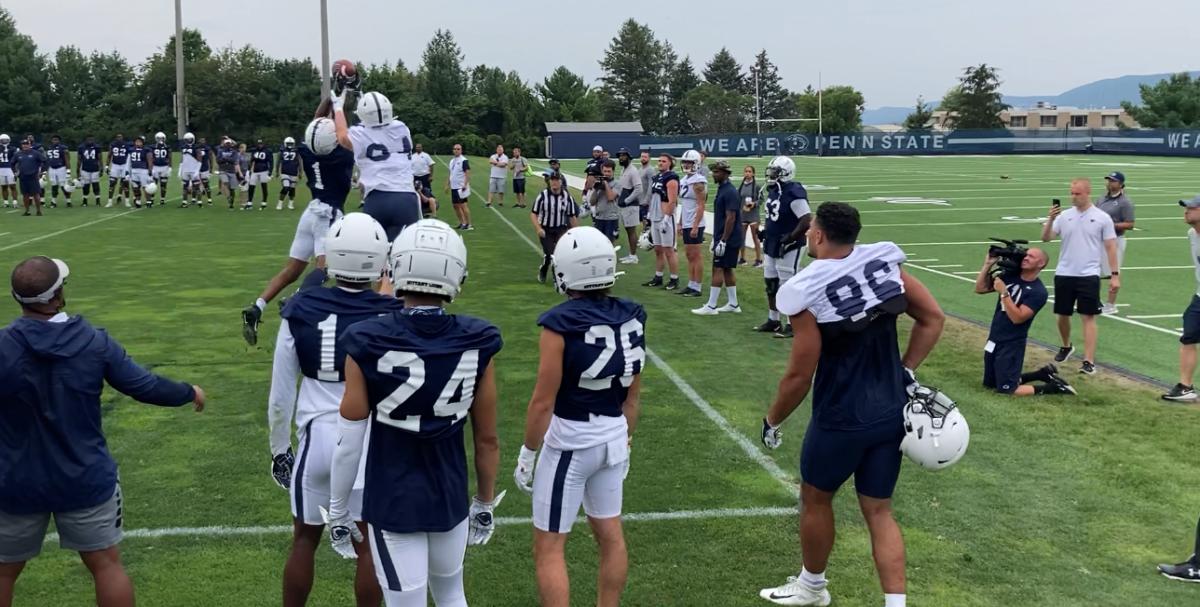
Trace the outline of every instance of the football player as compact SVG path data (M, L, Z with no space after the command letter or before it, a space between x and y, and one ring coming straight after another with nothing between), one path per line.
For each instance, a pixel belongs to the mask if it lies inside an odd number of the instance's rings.
M180 145L180 156L179 177L182 185L183 197L181 208L186 208L191 205L193 200L198 208L202 208L203 204L200 195L201 151L193 134L189 132L185 134Z
M718 188L714 198L714 225L712 251L712 281L708 302L704 306L691 310L696 315L715 315L721 313L740 313L741 309L738 300L736 288L736 271L740 254L744 244L745 232L740 220L741 212L741 203L737 188L733 186L730 180L732 170L728 162L721 160L709 165ZM727 290L727 305L718 308L717 304L722 286Z
M219 172L218 181L221 192L227 196L229 210L233 211L243 174L241 167L239 150L231 138L226 137L214 154Z
M274 153L266 148L264 140L258 138L254 148L250 153L249 192L247 206L253 207L256 186L261 185L263 195L259 209L264 211L267 206L267 200L269 196L268 187L274 167Z
M705 221L704 211L707 195L707 179L698 169L701 163L700 154L694 150L688 150L680 157L680 163L685 175L679 182L679 198L682 212L680 229L685 247L685 255L688 262L688 286L676 294L686 297L701 297L703 274L703 265L701 247L704 239Z
M363 211L375 217L383 226L392 240L407 226L417 222L421 217L420 203L415 188L411 157L413 148L411 133L404 123L393 118L393 104L379 92L367 92L359 100L355 111L361 123L349 128L344 112L345 94L344 90L333 101L334 117L339 145L354 152L356 163L360 171L359 182L364 192Z
M144 137L136 136L133 142L133 147L129 149L129 180L131 184L133 195L133 205L138 208L142 207L140 200L144 199L146 203L146 208L153 208L153 194L145 193L146 186L152 182L150 170L152 163L151 150L144 146Z
M568 299L541 315L538 378L528 406L525 435L514 474L517 486L533 496L534 554L541 604L548 607L569 606L569 583L564 551L567 538L582 504L599 548L598 607L617 607L626 582L628 563L620 516L624 481L629 469L630 446L639 411L640 375L645 358L644 327L647 315L641 305L608 295L616 280L616 252L611 241L597 229L585 226L569 229L554 249L555 286Z
M129 176L129 145L125 140L122 134L118 133L113 142L110 143L108 152L109 166L109 193L106 208L113 207L114 197L119 201L123 201L126 208L131 207L128 174Z
M238 191L243 192L248 191L249 187L251 164L251 158L245 143L237 143L238 159ZM253 209L253 202L249 197L241 207L241 210L249 210ZM235 197L240 197L240 194L235 194Z
M834 538L833 498L840 487L853 475L859 504L871 539L873 555L887 607L905 607L905 554L900 528L892 516L891 499L901 468L901 443L905 436L904 413L909 388L916 388L912 374L933 348L941 333L945 315L923 284L902 269L906 256L894 243L855 244L861 227L858 210L846 203L828 202L821 205L808 233L809 255L817 259L777 292L778 311L789 316L795 335L787 367L774 401L762 422L762 443L772 450L781 444L780 426L814 387L811 419L801 447L801 531L802 571L779 587L760 590L760 597L780 605L828 605L830 600L825 573ZM896 327L898 315L904 313L914 320L906 350L900 356Z
M294 137L287 136L284 141L279 153L279 159L277 171L281 181L280 196L275 210L282 210L285 198L287 201L287 209L294 210L295 189L299 180L300 166L299 154L296 148ZM266 189L264 185L264 199Z
M165 201L169 179L172 167L171 149L166 142L166 135L162 132L157 132L155 136L155 144L152 150L152 157L153 163L151 177L156 184L159 196L159 206L165 206ZM149 203L153 204L153 194Z
M387 263L388 243L381 225L363 213L351 213L330 227L326 241L328 253L327 274L336 281L336 287L305 287L287 301L276 343L268 413L273 477L278 486L291 491L294 532L291 551L284 569L283 605L304 605L312 586L315 551L323 537L322 509L329 509L330 473L337 436L337 415L344 388L345 351L338 344L351 325L404 307L397 299L374 292L372 284L380 278ZM366 541L355 546L359 557L355 587L359 605L378 605L382 597L375 578ZM361 522L361 494L351 496L350 518ZM294 418L300 459L296 463L290 437Z
M364 437L370 428L363 478L362 518L367 522L375 568L389 607L425 607L429 592L439 607L467 606L463 584L463 565L466 546L487 544L495 530L494 510L505 494L494 492L500 449L496 430L497 396L494 357L502 347L499 329L484 320L447 313L444 306L459 294L466 272L467 251L461 237L446 223L428 218L408 227L394 241L390 257L391 275L396 295L404 298L405 309L353 325L338 343L345 351L345 392L340 406L339 433L331 475L330 538L336 551L351 559L356 553L352 543L364 538L350 515L349 500L364 448ZM469 498L464 432L468 416L471 420L475 467L475 498Z
M675 225L675 209L678 203L679 187L679 177L674 171L674 158L669 154L663 153L658 160L658 174L654 179L651 191L651 200L648 215L651 225L651 240L655 248L656 256L655 276L642 285L649 287L664 287L663 276L664 266L670 271L669 280L665 285L666 290L675 290L678 286L678 261L675 249L675 240L677 232Z
M78 147L77 152L76 172L78 181L82 186L82 206L87 207L87 194L93 193L95 207L100 207L100 177L102 170L102 152L92 136L87 136L84 142Z
M273 277L255 302L242 311L243 336L250 345L256 345L258 327L267 304L289 285L296 281L308 266L310 259L315 258L318 269L325 266L325 237L329 226L342 216L345 203L351 189L351 178L354 165L354 154L338 145L333 121L327 117L329 102L324 100L317 110L317 117L306 127L305 142L297 150L312 198L299 220L288 258L283 268Z
M203 191L209 206L213 204L211 188L211 172L213 161L212 147L208 145L206 137L200 137L198 144L198 152L200 161L199 178L199 184ZM197 205L200 198L197 195Z
M71 207L71 192L63 187L69 185L70 177L68 168L70 156L70 150L61 140L60 135L52 135L50 145L43 150L47 161L49 182L51 187L50 207L57 208L57 201L60 188L64 188L65 202L67 208Z
M18 148L12 144L9 135L0 133L0 197L4 202L4 208L19 208L17 187L15 174L13 170L15 158Z
M794 161L786 156L779 156L770 161L766 170L767 184L766 190L767 194L763 207L766 222L762 237L765 256L764 275L769 312L767 321L755 327L754 331L774 333L776 337L789 338L794 334L791 323L782 320L776 304L776 296L782 285L798 272L802 262L805 234L811 221L811 214L806 191L802 184L792 181L795 171Z

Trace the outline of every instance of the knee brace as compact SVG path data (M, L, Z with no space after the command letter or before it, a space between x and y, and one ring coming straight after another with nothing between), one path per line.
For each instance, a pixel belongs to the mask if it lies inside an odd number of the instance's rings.
M768 297L774 297L780 289L781 283L780 278L776 277L774 278L764 278L765 286L765 291Z

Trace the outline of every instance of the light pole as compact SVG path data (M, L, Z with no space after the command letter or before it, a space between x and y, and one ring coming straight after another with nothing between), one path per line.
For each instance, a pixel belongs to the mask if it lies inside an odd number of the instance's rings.
M321 59L322 63L319 67L318 72L322 85L322 97L326 98L330 97L330 80L328 72L331 66L329 48L328 25L327 0L320 0L321 46Z
M175 109L177 124L177 139L182 140L187 128L187 108L185 92L185 84L181 5L181 0L175 0L175 56L176 78Z

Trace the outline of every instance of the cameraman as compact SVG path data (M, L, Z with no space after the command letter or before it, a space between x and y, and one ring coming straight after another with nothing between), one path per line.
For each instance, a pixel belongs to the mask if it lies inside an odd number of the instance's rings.
M1049 260L1046 253L1036 248L1024 251L1011 244L1004 249L991 248L975 282L975 293L980 294L999 292L999 297L985 347L983 385L1000 393L1022 396L1042 394L1076 394L1075 390L1057 374L1057 368L1051 363L1031 373L1022 373L1022 369L1028 332L1035 316L1048 300L1048 291L1038 276Z
M610 159L601 161L600 174L594 180L590 191L585 198L585 209L591 207L594 227L607 236L615 245L618 241L618 222L620 215L620 210L617 203L619 193L612 185L615 168L615 163Z
M602 169L604 163L606 159L603 156L604 151L602 146L597 145L593 147L591 160L590 158L585 167L585 182L581 192L584 200L588 200L588 195L595 181L601 177Z

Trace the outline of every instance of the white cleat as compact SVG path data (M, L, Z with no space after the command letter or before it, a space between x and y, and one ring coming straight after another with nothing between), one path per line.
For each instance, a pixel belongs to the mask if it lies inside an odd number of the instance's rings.
M631 255L629 256L623 257L618 260L620 264L639 264L639 258L635 255Z
M717 315L719 313L717 308L712 307L707 305L707 304L699 308L693 309L692 308L691 312L696 315L705 316Z
M1102 305L1101 315L1116 315L1118 312L1117 305L1113 304L1106 303Z
M129 200L125 200L124 202L124 206L127 208L131 208L132 206L131 202Z
M106 202L105 208L111 208L113 205L113 201L110 200Z
M294 202L289 200L287 207L288 210L294 210Z
M799 576L788 576L788 582L781 586L774 588L767 588L760 590L760 597L776 604L795 606L828 606L831 602L830 594L825 587L815 588L802 581Z
M717 313L732 313L741 314L742 310L739 305L732 305L727 303L727 304L717 309Z
M274 209L278 211L282 210L283 206L283 202L282 201L278 201L280 202L277 202L276 209Z

